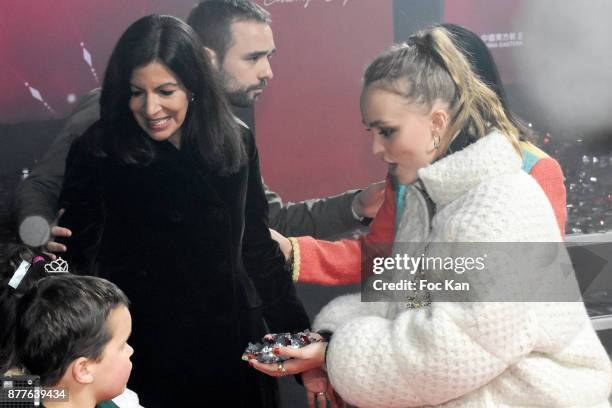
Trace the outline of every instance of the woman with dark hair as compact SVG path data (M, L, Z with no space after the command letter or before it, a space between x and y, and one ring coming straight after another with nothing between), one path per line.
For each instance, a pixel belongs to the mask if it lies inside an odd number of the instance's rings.
M215 73L201 50L193 47L200 44L196 34L185 24L169 16L151 16L137 21L125 32L110 57L101 94L101 124L108 129L114 152L123 163L147 163L154 154L150 139L142 138L141 131L149 129L151 138L158 141L168 134L173 134L175 146L183 145L186 152L206 165L209 170L221 175L235 174L247 161L246 149L238 135L238 125L222 95L222 91L215 77ZM159 94L167 99L180 98L186 110L183 115L184 124L170 121L166 130L166 123L151 124L140 121L147 119L147 107L142 105L146 95L133 84L134 70L150 63L162 65L181 81L159 90ZM144 115L134 114L140 110Z
M237 125L196 35L188 25L170 16L150 15L137 21L122 35L110 58L102 90L101 119L73 144L67 160L66 177L59 203L67 210L60 223L74 232L67 242L67 256L78 272L100 275L119 285L132 300L134 323L132 343L136 351L130 388L137 391L144 406L197 406L202 403L241 407L275 406L277 397L275 383L249 370L239 358L246 344L264 335L262 314L273 332L301 330L310 324L286 271L278 246L271 238L267 226L267 205L261 182L257 150L250 132Z

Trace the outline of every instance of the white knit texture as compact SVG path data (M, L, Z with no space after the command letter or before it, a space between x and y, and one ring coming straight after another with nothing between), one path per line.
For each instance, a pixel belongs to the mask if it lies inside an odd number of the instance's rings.
M436 302L421 309L411 309L400 303L361 303L358 294L339 297L323 308L315 321L314 328L335 331L327 354L328 373L334 387L348 403L361 407L407 407L430 406L459 407L610 407L608 400L612 387L612 370L608 356L594 332L582 303ZM419 176L438 209L429 229L425 206L419 202L419 192L413 188L408 189L405 209L396 238L398 242L559 242L561 238L550 203L536 181L521 170L521 159L503 135L495 131L471 146L419 171Z

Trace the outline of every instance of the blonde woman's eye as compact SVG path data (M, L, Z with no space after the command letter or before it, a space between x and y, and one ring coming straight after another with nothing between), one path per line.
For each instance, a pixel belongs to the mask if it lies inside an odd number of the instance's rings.
M385 138L389 138L390 137L395 133L396 129L390 128L382 128L378 130L379 135L380 135Z
M131 97L137 97L141 95L142 93L141 91L133 90L131 90L130 93Z

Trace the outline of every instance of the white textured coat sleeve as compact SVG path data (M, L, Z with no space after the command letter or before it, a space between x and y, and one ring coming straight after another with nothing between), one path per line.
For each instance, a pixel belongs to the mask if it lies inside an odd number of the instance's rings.
M317 316L313 325L314 331L329 331L333 333L341 326L354 318L362 316L386 316L389 307L389 303L375 302L361 302L361 297L360 293L355 293L338 297L331 302L322 309Z
M332 384L348 403L358 403L360 407L397 407L435 405L465 395L487 383L533 349L537 333L535 320L525 304L515 303L436 303L427 308L405 311L392 320L371 316L355 318L335 330L327 355L327 367ZM324 327L325 322L317 320Z

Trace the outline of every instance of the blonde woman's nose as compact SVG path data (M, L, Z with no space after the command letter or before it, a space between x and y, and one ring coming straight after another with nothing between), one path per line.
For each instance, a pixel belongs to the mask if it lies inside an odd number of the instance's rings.
M378 135L377 133L373 132L372 151L372 152L375 156L379 156L383 154L385 150L383 141L382 140L382 136Z

